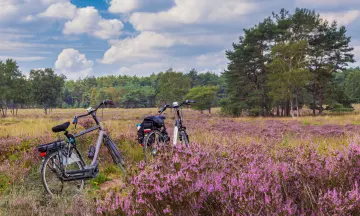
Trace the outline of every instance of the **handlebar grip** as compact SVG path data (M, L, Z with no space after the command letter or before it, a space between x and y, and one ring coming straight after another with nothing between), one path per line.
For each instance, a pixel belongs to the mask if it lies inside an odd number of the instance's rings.
M162 106L158 112L161 113L165 111L168 106L169 105L164 105L163 108Z

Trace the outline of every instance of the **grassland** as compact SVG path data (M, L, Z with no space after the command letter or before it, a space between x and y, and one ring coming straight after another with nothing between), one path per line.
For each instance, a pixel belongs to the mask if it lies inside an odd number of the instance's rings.
M46 195L42 187L39 175L40 157L35 149L36 145L58 139L62 135L51 133L51 127L66 121L71 121L73 116L85 113L85 109L53 109L50 114L45 115L42 110L27 109L20 110L18 115L0 119L0 215L92 215L96 214L95 200L104 200L111 192L127 193L121 173L116 167L112 165L110 157L105 150L101 150L101 174L95 179L87 182L85 191L73 197L59 197L51 199ZM276 155L286 149L293 149L310 145L317 154L327 156L337 151L347 151L349 144L357 140L360 129L360 116L356 113L343 115L307 116L299 118L231 118L221 116L215 108L212 114L204 114L188 109L184 109L185 121L190 137L191 143L198 146L205 151L223 154L230 149L234 152L243 151L246 146L253 146L262 145L267 146L266 154ZM130 173L128 179L139 174L138 166L143 157L141 148L136 141L136 124L141 122L145 116L156 113L156 109L106 109L98 111L98 115L123 154L125 155ZM83 153L87 152L88 146L95 142L96 133L78 140L78 145ZM174 115L168 110L166 122L169 134L172 133ZM69 130L73 133L82 131L84 124L88 124L86 119L81 121L76 129L71 125Z

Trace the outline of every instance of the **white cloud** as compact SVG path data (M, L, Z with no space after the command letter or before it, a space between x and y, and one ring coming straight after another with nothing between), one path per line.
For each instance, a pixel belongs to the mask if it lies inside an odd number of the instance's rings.
M141 76L147 76L154 72L157 73L161 71L165 71L170 68L172 68L176 71L182 71L180 67L179 68L179 63L175 63L178 65L173 65L171 62L162 60L158 60L160 61L152 61L141 63L137 63L130 65L121 67L116 74L134 76L134 75Z
M69 79L74 79L86 77L87 75L93 71L93 63L91 60L87 60L85 55L80 53L78 50L71 48L67 49L65 49L59 54L56 62L55 63L55 67L56 71L63 74Z
M47 57L39 56L0 56L0 60L12 59L16 61L23 62L37 61L45 59Z
M14 23L24 21L28 22L33 20L33 16L46 8L51 4L59 2L66 2L70 0L0 0L0 7L1 11L0 16L0 23Z
M110 49L106 51L102 60L101 61L102 63L109 64L113 63L117 61L128 60L135 60L133 59L139 60L139 58L155 58L159 56L161 52L156 48L165 48L169 47L173 45L175 41L160 34L153 32L148 32L144 31L146 32L141 32L138 36L134 37L130 37L123 40L115 41L110 41L111 45L112 45Z
M296 0L296 4L299 5L303 5L320 6L334 6L347 4L358 3L360 2L357 0L315 0L317 1L311 0Z
M215 0L175 0L175 6L166 11L155 13L150 13L138 12L131 15L130 21L136 29L141 31L148 30L162 29L176 26L174 25L184 24L219 23L231 21L242 16L250 13L257 9L258 5L247 0L221 0L223 1Z
M120 20L114 19L108 20L104 19L99 15L98 10L93 7L84 7L86 8L81 8L77 10L75 17L71 20L65 23L63 31L64 34L82 34L86 33L102 39L107 39L114 38L118 37L121 33L121 29L125 26L123 24Z
M6 20L7 18L12 16L17 13L19 8L14 4L13 4L11 0L3 0L1 1L0 2L0 6L1 10L0 17L0 21L2 20Z
M139 7L140 3L139 0L111 0L109 10L109 12L114 13L127 13L132 11Z
M195 62L197 67L204 68L208 67L209 68L220 68L225 69L226 64L227 60L225 54L225 50L222 51L213 53L209 53L200 55L195 58L196 62Z
M172 68L176 71L184 72L188 72L192 68L196 68L200 72L205 72L210 71L215 73L219 73L224 71L227 65L227 60L225 56L225 50L222 51L204 54L196 56L185 56L181 57L167 56L160 56L155 59L148 59L144 61L142 59L142 63L135 62L133 63L128 62L124 62L124 64L117 72L112 74L130 75L131 76L135 75L140 76L147 76L154 72L157 73L162 71L166 71L167 69Z
M360 15L360 10L350 10L352 11L342 12L335 12L321 13L321 17L326 20L327 20L331 23L336 20L339 25L348 25L350 24L357 19Z
M42 17L46 17L64 19L70 19L74 18L77 9L75 5L74 5L69 2L60 2L51 5L43 12L38 15L38 16Z

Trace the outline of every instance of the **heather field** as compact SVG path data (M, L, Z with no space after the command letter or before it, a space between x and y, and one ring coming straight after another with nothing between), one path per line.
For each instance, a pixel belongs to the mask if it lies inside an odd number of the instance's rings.
M128 169L126 177L112 163L110 156L104 147L100 154L100 174L94 179L86 182L85 190L74 196L48 197L42 186L39 174L41 159L34 146L51 141L59 137L51 132L51 127L66 121L71 121L74 115L84 113L85 109L54 109L49 115L45 115L42 110L19 110L18 117L0 118L0 215L94 215L98 214L113 215L334 215L360 215L360 193L358 183L360 179L360 117L357 110L353 113L340 115L308 116L297 118L233 118L221 116L216 108L212 114L204 114L188 109L184 109L185 123L190 136L191 148L186 149L181 147L163 149L162 154L148 164L144 164L142 149L136 142L136 125L147 115L156 113L157 109L107 109L99 110L98 114L126 159ZM86 154L89 147L96 139L95 134L78 139L79 149ZM70 125L70 132L80 131L89 126L90 122L82 119L77 129ZM173 113L166 111L168 132L172 132Z

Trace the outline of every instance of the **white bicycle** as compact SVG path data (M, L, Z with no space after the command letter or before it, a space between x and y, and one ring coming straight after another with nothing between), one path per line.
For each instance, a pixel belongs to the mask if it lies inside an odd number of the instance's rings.
M183 115L182 117L181 107L184 105L189 105L196 102L193 100L186 100L181 103L182 104L178 104L178 102L175 102L174 101L172 105L165 105L159 110L159 114L161 114L168 108L174 109L176 113L175 125L173 135L173 145L176 146L177 144L178 139L182 145L184 143L187 148L189 145L189 137L187 133L186 132L186 128L183 124L182 119Z

